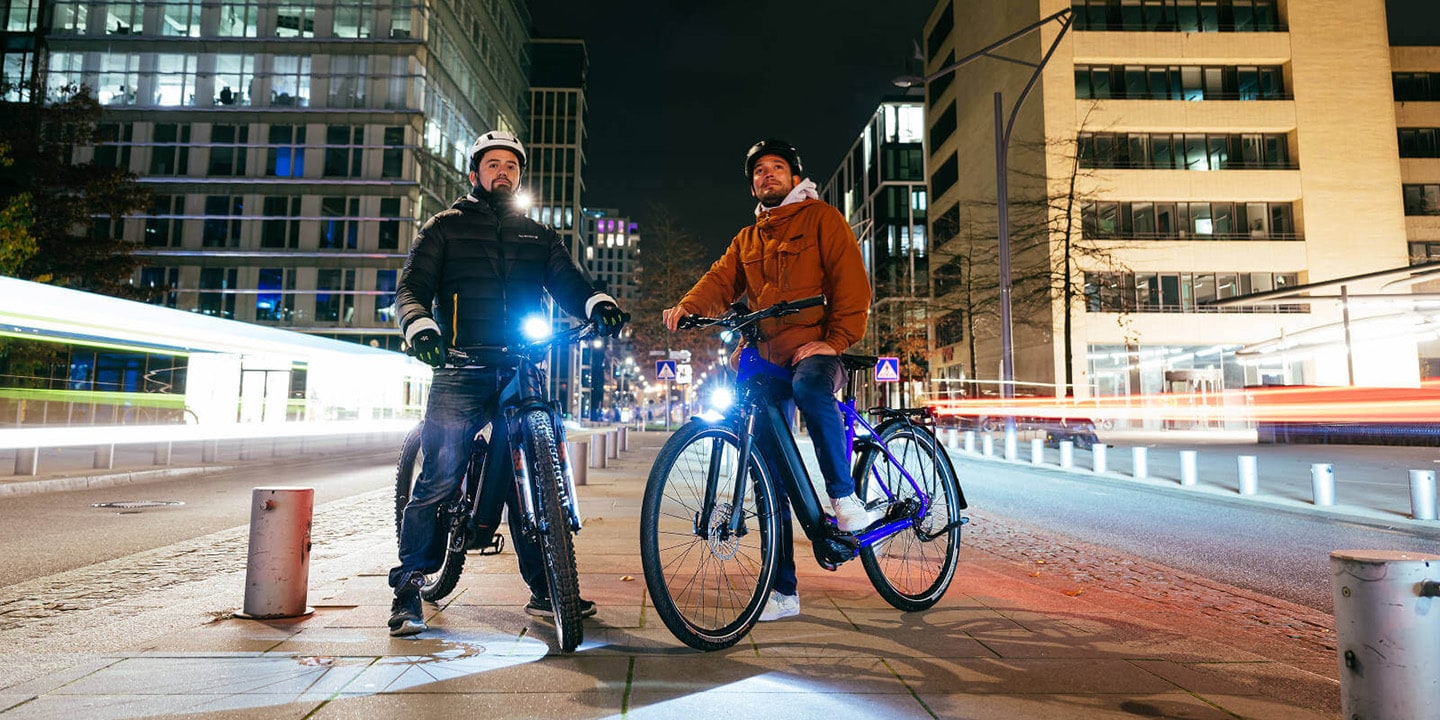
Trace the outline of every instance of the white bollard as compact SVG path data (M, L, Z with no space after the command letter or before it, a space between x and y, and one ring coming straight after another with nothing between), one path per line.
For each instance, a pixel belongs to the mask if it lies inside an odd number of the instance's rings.
M1341 717L1369 720L1407 720L1433 716L1440 705L1440 555L1384 550L1338 550L1330 553L1336 639L1342 697Z
M296 617L311 614L314 609L306 606L314 492L313 488L287 487L259 487L252 490L249 543L243 611L238 616L253 619Z
M1252 455L1241 455L1237 457L1238 473L1238 491L1241 496L1252 496L1257 494L1258 490L1257 463L1257 457Z
M1437 493L1436 472L1432 470L1410 470L1410 495L1412 506L1412 518L1418 520L1437 520Z
M1063 440L1059 442L1060 460L1060 467L1067 469L1073 467L1073 442L1069 440Z
M964 434L964 452L973 454L975 451L975 432L972 430L967 430Z
M588 477L589 440L567 440L565 444L567 457L576 486L586 485Z
M981 437L982 454L985 456L993 456L994 452L994 441L992 436L988 434Z
M1134 447L1132 450L1132 476L1137 479L1144 479L1148 477L1148 462L1147 447Z
M1035 438L1030 440L1031 448L1031 464L1042 464L1044 460L1044 440Z
M618 450L621 451L628 452L628 434L629 428L626 426L622 426L617 429L618 435Z
M1017 435L1016 431L1012 423L1007 423L1004 435L1004 459L1011 461L1016 460L1018 456Z
M1108 457L1106 444L1097 443L1092 446L1092 468L1094 473L1099 474L1107 473L1107 461Z
M1335 502L1334 472L1333 465L1328 463L1313 463L1311 467L1313 500L1313 504L1317 506L1333 506Z
M957 428L947 428L945 431L945 446L949 449L957 449L959 440L959 432Z
M167 466L171 464L172 452L172 442L160 442L155 445L153 456L153 464L157 466Z
M602 469L607 466L606 457L607 457L606 446L607 435L602 432L597 432L590 435L589 458L589 467Z
M619 448L618 432L614 429L608 429L605 434L607 435L606 455L607 459L617 459Z
M112 469L114 464L114 444L97 446L95 450L93 466L94 469Z
M15 450L14 471L14 475L23 475L32 476L38 474L38 464L39 448L18 448Z
M1179 452L1181 468L1180 469L1180 484L1183 486L1193 486L1197 484L1198 475L1197 472L1197 451L1191 450L1183 450Z

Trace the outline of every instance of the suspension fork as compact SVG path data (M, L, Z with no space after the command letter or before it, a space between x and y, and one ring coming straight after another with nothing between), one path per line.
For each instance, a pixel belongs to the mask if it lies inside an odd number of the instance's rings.
M739 435L737 467L732 486L732 506L726 526L729 535L738 534L743 518L743 498L745 477L753 441L755 414L745 410L737 424ZM717 497L721 486L721 464L724 441L720 436L711 440L711 451L707 468L706 479L701 508L696 520L695 533L702 539L710 539L710 520L715 510Z

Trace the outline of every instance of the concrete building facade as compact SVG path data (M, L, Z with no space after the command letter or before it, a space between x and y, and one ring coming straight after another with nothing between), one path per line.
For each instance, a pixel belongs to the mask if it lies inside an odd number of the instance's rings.
M986 45L1057 12L1062 16L1004 48L1003 55L1034 64L1065 30L1019 113L1009 147L1016 394L1103 396L1215 390L1265 384L1414 385L1419 381L1425 337L1386 329L1382 303L1341 303L1326 300L1215 306L1229 298L1393 269L1427 256L1440 225L1421 215L1427 184L1440 181L1440 162L1405 154L1406 130L1440 127L1436 102L1397 102L1398 72L1423 73L1435 68L1433 51L1389 47L1383 0L1304 2L1277 0L1010 0L982 4L940 0L924 27L926 71L931 74ZM980 302L958 302L961 288L937 289L937 305L971 309L930 358L936 377L978 379L983 393L999 378L999 334L992 303L997 290L995 92L1009 113L1033 67L984 57L928 84L927 149L936 266L972 266ZM1288 350L1271 340L1343 324L1353 340ZM1379 280L1348 284L1350 294L1394 293ZM1411 133L1415 153L1436 154L1431 134ZM1406 192L1417 197L1407 217Z

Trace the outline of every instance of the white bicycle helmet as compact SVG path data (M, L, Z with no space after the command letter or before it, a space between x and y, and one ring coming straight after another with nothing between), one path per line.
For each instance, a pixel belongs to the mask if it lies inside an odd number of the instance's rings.
M471 172L478 170L478 162L487 150L499 148L508 150L516 154L522 169L527 165L527 156L523 146L514 134L503 131L490 131L478 137L469 150L469 164Z

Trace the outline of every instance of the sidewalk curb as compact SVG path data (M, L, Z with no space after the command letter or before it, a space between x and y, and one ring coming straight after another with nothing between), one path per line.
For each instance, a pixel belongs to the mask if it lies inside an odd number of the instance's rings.
M1378 530L1405 532L1415 536L1440 540L1440 522L1417 520L1405 516L1385 514L1378 510L1363 511L1349 510L1341 506L1316 506L1288 498L1258 495L1242 496L1237 491L1205 486L1188 487L1180 485L1178 480L1152 477L1138 478L1113 471L1097 474L1092 471L1073 467L1069 469L1046 463L1036 464L1021 460L1008 460L999 455L987 456L958 449L946 448L953 458L993 462L1023 468L1054 473L1076 480L1092 481L1111 486L1142 490L1159 494L1172 494L1179 490L1194 499L1225 505L1250 505L1259 504L1268 509L1303 517L1324 516L1328 518Z

